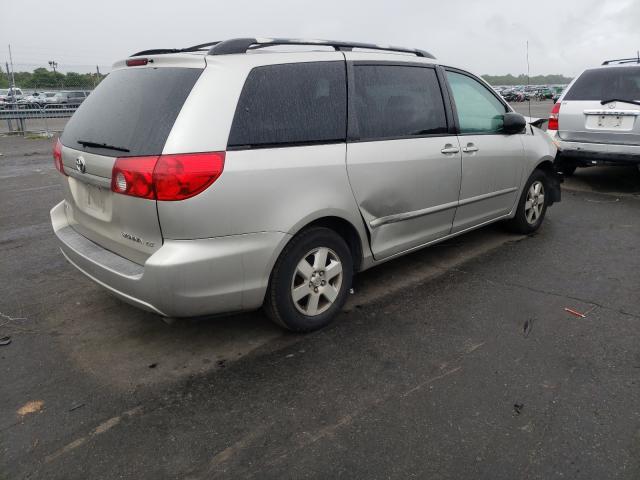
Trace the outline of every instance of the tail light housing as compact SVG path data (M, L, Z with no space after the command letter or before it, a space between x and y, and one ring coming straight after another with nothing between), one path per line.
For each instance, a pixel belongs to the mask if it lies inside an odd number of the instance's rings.
M561 104L558 102L554 104L554 105L551 111L548 124L547 130L551 130L556 131L559 129L559 116Z
M187 199L197 195L205 190L219 178L224 168L225 152L196 153L140 157L127 157L117 158L112 172L111 190L116 193L148 199L167 201L177 201Z
M62 145L59 139L57 139L53 147L53 155L54 163L55 167L58 171L66 176L67 175L64 170L64 167L62 157Z

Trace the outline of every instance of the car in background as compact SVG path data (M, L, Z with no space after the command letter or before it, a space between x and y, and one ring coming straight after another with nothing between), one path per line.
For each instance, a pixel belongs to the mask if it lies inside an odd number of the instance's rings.
M565 175L572 175L577 168L602 164L609 165L634 165L640 167L640 58L608 60L598 67L585 70L569 85L552 109L549 121L548 130L558 148L556 168Z
M79 105L85 100L88 95L87 92L78 90L76 91L64 91L56 93L48 103L59 104L72 105Z
M0 89L0 108L6 108L8 105L16 103L23 98L24 95L21 88L15 87L7 89Z
M501 92L502 97L508 102L523 102L527 99L526 95L523 91L515 89L508 89Z
M22 103L25 103L42 107L48 103L48 101L51 102L51 99L55 96L57 92L53 91L47 91L45 92L35 92L31 95L26 96L22 99Z

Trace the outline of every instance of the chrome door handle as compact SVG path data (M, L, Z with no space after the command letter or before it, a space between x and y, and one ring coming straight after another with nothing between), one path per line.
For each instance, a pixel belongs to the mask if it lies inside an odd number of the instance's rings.
M468 145L461 150L466 153L471 153L479 151L478 147L476 147L473 143L469 143Z
M442 154L452 154L459 153L459 148L454 146L450 144L446 144L442 150L441 151Z

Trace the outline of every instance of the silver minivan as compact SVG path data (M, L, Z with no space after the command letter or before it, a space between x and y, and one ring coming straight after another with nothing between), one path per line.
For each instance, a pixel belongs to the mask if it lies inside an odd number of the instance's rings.
M293 331L311 331L325 325L342 309L354 274L407 253L502 219L517 232L530 233L539 228L548 206L560 199L560 186L552 164L557 150L545 133L529 125L481 79L461 69L439 63L426 51L341 42L251 38L228 40L188 48L144 51L120 62L74 114L54 148L54 160L64 187L64 200L51 210L52 224L63 254L78 270L125 301L165 317L201 316L263 307L275 322Z

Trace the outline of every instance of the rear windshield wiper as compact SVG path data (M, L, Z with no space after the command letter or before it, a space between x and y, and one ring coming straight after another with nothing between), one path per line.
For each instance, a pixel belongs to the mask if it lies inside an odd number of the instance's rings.
M614 102L622 102L636 105L640 105L640 101L631 100L619 99L616 98L612 99L603 100L600 102L602 106L603 105Z
M105 143L99 143L90 141L78 140L77 139L77 143L85 147L100 148L124 152L130 152L130 150L126 148L109 145Z

